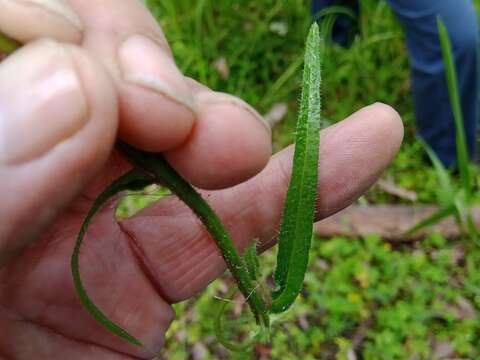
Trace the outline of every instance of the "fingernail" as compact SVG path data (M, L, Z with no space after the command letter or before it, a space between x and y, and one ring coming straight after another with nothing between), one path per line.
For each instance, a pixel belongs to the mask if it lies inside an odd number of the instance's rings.
M195 102L199 105L206 105L229 104L237 107L247 112L261 123L270 134L271 132L271 127L255 109L247 103L241 99L237 97L225 93L208 91L203 91L195 94Z
M21 4L30 4L38 6L56 15L61 17L72 25L79 30L83 29L82 23L79 17L64 1L60 0L10 0ZM41 19L38 20L41 21Z
M72 59L67 49L52 41L44 40L21 49L3 62L0 66L0 163L11 165L24 163L40 157L78 132L88 120L87 102Z
M194 111L193 100L190 90L184 78L167 52L162 49L161 46L146 36L140 35L133 35L126 40L121 46L119 50L119 58L125 80L158 93Z

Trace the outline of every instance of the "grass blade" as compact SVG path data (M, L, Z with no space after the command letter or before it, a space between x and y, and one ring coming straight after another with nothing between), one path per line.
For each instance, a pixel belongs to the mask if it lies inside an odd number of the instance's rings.
M315 20L319 20L325 17L343 15L351 19L352 20L356 20L357 16L357 15L354 10L347 6L335 5L331 5L319 11L315 14L314 15Z
M275 274L277 288L273 295L273 302L270 310L274 313L284 312L293 303L301 290L308 263L308 257L312 234L312 229L317 193L319 146L319 133L321 125L320 109L321 105L320 89L321 79L320 48L320 40L318 24L313 24L307 39L306 48L303 87L299 117L296 132L296 142L291 180L286 197L282 224L279 239L279 249Z
M465 130L463 124L463 116L459 97L457 76L450 38L446 26L440 17L437 17L437 24L441 46L445 69L447 83L454 120L456 132L456 142L458 167L463 188L466 192L468 198L471 193L472 186L470 174L469 159L466 142Z
M409 237L421 230L425 228L433 225L437 223L441 220L447 217L455 214L456 210L455 204L447 207L442 208L430 216L423 220L418 223L409 230L405 232L404 236Z
M471 238L475 243L478 246L480 246L479 235L479 231L472 213L470 208L469 210L468 208L468 213L466 216L466 220L468 232Z
M422 138L418 138L418 140L422 145L430 159L435 169L436 175L438 179L440 191L442 196L439 196L439 202L445 205L451 205L454 201L455 191L451 181L451 177L449 173L443 164L433 150L429 146Z

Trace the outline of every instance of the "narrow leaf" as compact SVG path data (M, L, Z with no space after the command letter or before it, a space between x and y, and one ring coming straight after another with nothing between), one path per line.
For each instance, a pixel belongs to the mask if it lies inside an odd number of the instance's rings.
M478 246L480 246L479 233L479 231L474 219L474 218L470 208L468 212L466 221L469 234L471 238L475 243Z
M255 282L259 280L261 276L260 270L260 266L257 251L257 241L254 241L245 251L243 257L247 270L250 275L251 280Z
M109 320L106 316L93 302L88 295L81 279L79 264L80 251L83 240L89 225L95 215L107 201L120 192L126 190L141 189L153 183L144 174L136 170L132 170L110 184L96 199L92 207L89 211L85 219L79 232L71 259L71 269L76 290L81 302L85 308L97 321L114 334L137 346L142 346L141 342L118 325Z
M437 23L442 51L445 69L447 83L454 120L456 132L456 142L458 166L463 187L466 192L468 198L471 193L472 186L470 174L469 159L466 142L465 130L463 124L463 117L458 88L457 74L449 35L446 27L443 21L440 17L437 17Z
M231 351L238 353L245 352L252 348L255 343L257 339L258 334L255 334L250 338L239 343L229 338L234 338L232 329L239 321L243 322L247 319L233 320L227 320L228 324L224 323L225 314L228 306L231 302L231 300L223 300L219 306L219 310L214 319L213 326L214 331L217 339L223 346ZM231 292L227 295L227 299L232 299L236 291L229 291ZM228 327L225 325L230 325Z
M435 153L423 139L417 138L422 145L430 159L435 169L436 173L439 183L439 187L441 191L442 197L440 200L444 205L449 205L453 203L453 199L455 195L455 192L451 181L451 177L447 170L443 164L439 159Z
M404 233L406 238L425 228L433 225L437 223L443 219L456 213L456 209L454 205L442 208L430 216L420 222Z
M321 125L320 111L321 107L320 87L321 81L320 46L319 26L314 22L307 39L303 80L303 85L298 122L297 122L295 151L294 156L292 174L286 197L282 223L279 238L279 247L275 277L277 288L273 295L273 302L270 310L274 313L282 312L289 308L296 298L301 290L308 263L308 258L312 235L312 230L317 193L319 146L319 133Z

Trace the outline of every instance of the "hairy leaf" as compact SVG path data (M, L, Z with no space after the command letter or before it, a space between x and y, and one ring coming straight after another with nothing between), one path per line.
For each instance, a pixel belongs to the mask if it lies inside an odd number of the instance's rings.
M259 325L263 328L269 328L269 319L264 300L259 296L258 292L253 283L243 260L238 253L230 236L214 211L195 189L174 170L163 157L157 154L153 154L140 151L125 143L119 142L116 146L122 153L126 155L135 166L152 176L156 181L169 189L185 203L195 214L202 222L210 234L220 250L229 270L232 274L237 282L238 287L248 303Z
M245 251L243 257L246 267L252 281L257 281L261 278L260 267L257 251L257 243L255 240Z
M289 308L298 295L302 287L305 274L307 268L317 194L319 146L319 133L321 126L321 98L320 94L321 76L320 39L318 25L314 23L307 38L302 92L299 117L297 124L295 149L291 179L286 197L279 239L279 248L275 278L277 288L273 294L271 312L276 313L282 312Z

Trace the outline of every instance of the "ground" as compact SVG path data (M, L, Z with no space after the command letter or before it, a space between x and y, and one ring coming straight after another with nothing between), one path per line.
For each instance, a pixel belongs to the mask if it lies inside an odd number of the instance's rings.
M400 245L389 244L378 237L315 239L304 294L289 313L274 323L271 345L256 347L254 357L267 359L403 359L480 358L480 319L478 315L480 308L480 250L469 238L447 241L437 234L433 234L423 241ZM301 0L247 0L243 1L183 0L147 0L148 4L160 22L171 44L177 63L184 72L217 90L230 92L241 97L265 114L273 108L287 107L287 114L274 129L274 146L277 151L292 141L301 72L304 38L310 22L309 3ZM363 106L376 101L392 104L401 114L406 127L405 144L383 177L402 188L416 192L419 203L435 203L437 183L435 171L424 163L422 146L415 140L414 117L410 92L409 67L403 35L400 27L384 1L362 0L359 32L351 47L346 49L333 45L326 46L323 77L323 114L329 122L338 121ZM212 320L231 283L227 276L215 283L196 299L175 306L178 317L168 334L167 343L161 355L169 359L223 359L247 356L229 354L215 341ZM399 199L375 187L359 201L366 203L409 203L409 199ZM264 257L262 266L267 274L274 260L274 250Z

